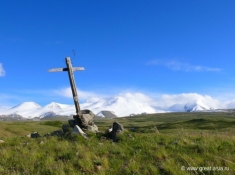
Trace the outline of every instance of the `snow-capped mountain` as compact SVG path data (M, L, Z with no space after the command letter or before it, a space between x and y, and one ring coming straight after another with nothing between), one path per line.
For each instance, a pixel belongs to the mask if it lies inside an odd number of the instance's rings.
M90 109L95 113L97 113L101 111L102 108L102 111L114 111L117 116L128 116L133 113L140 114L144 112L149 113L153 113L166 112L164 111L156 110L156 109L150 106L144 105L134 100L125 98L120 96L116 96L116 97L104 99L99 100L98 102L92 103L86 106L83 107L89 109Z
M205 110L210 110L215 109L203 101L197 100L191 102L175 104L165 108L160 108L149 105L145 103L143 104L139 101L137 101L132 98L128 98L120 95L121 96L117 96L110 98L99 98L91 100L88 99L85 103L80 104L81 109L89 109L99 116L103 117L106 115L101 111L113 111L113 114L119 117L128 116L131 114L137 114L148 113L146 114L154 113L177 112L193 112ZM55 116L58 115L64 115L68 116L76 114L74 105L70 105L53 102L42 107L36 103L32 102L26 102L8 109L0 110L0 115L5 115L16 114L21 116L25 118L31 118L38 117L42 118Z
M34 102L25 102L23 103L22 103L19 105L12 107L12 108L1 111L1 114L7 115L14 114L18 114L22 116L24 116L24 114L28 114L27 113L32 111L35 110L40 109L41 107L40 105Z
M51 102L51 103L45 106L44 108L47 109L60 109L68 107L69 105L57 103L55 102Z
M96 115L96 116L108 118L113 118L117 117L115 113L112 111L101 111L97 114Z
M195 100L197 101L187 103L184 107L185 111L188 112L194 112L206 110L212 110L213 108L211 107L207 104L206 104L199 100Z
M22 103L19 105L13 107L12 109L16 110L14 111L20 110L18 111L23 110L27 110L28 108L33 109L37 109L42 107L38 104L34 102L25 102L23 103Z
M191 101L186 103L185 105L185 103L175 104L166 109L167 111L172 112L190 112L207 111L213 110L216 108L214 107L213 107L204 102L203 102L200 100L194 100L196 101Z

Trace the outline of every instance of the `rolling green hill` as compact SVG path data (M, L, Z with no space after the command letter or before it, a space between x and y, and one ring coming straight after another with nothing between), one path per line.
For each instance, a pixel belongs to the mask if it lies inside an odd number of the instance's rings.
M235 113L178 113L156 114L110 119L96 118L95 122L101 132L98 134L88 133L89 139L85 139L79 136L65 137L42 137L35 139L24 136L30 133L36 131L43 135L49 132L60 129L62 124L67 123L66 121L40 121L34 122L30 121L4 122L0 122L0 139L5 142L0 144L0 174L235 174ZM120 137L118 142L112 142L104 133L107 128L111 126L114 121L120 122L126 130Z

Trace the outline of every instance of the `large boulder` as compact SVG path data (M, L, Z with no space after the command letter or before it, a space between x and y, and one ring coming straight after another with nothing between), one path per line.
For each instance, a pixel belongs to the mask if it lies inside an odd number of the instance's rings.
M70 120L68 121L69 125L73 128L77 125L82 129L85 131L89 131L97 133L98 131L98 127L95 125L93 120L95 116L95 114L91 111L87 109L83 110L82 111L81 109L80 114L76 115L73 116L74 120Z
M100 132L98 130L98 127L94 124L92 125L88 125L87 130L92 132L96 133Z
M117 122L114 122L113 125L112 132L111 130L112 139L113 141L117 141L118 139L118 135L122 134L124 132L124 128L123 125Z
M82 112L78 115L74 115L73 117L76 123L76 125L78 125L83 128L87 128L88 125L92 125L94 124L93 120L95 116L93 112L87 109L79 111Z
M113 141L117 141L118 140L118 136L124 132L124 128L123 125L117 122L115 122L114 121L113 126L106 130L106 134L110 136Z
M83 110L81 110L82 114L83 121L83 125L88 125L86 126L90 125L93 125L94 124L93 120L95 116L95 114L91 111L87 109Z

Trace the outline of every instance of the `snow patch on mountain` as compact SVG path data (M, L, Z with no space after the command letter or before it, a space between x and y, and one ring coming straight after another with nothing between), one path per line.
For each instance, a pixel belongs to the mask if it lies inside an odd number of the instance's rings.
M105 118L105 115L101 112L103 111L99 112L99 113L95 115L103 118Z
M108 118L114 118L118 116L112 111L102 111L97 114L96 115L96 116Z
M24 102L19 105L12 107L12 109L17 110L22 110L33 109L37 109L42 107L38 104L34 102Z
M149 113L166 112L164 111L156 110L156 109L150 106L144 105L132 99L125 98L121 96L116 96L112 98L101 99L98 101L83 107L86 108L91 109L94 113L98 113L102 110L101 109L105 111L114 111L117 116L121 117L130 115L132 113L138 113L140 114L144 112Z
M57 103L55 102L51 102L51 103L45 106L44 108L47 109L57 109L62 110L60 109L65 108L69 106L69 105Z
M7 110L2 111L1 113L6 115L13 114L19 114L19 115L29 112L27 111L37 110L35 109L40 109L41 107L40 105L34 102L24 102Z
M212 110L213 108L211 107L207 104L206 104L199 100L195 100L197 101L190 102L185 105L184 108L186 112L194 112L206 110Z

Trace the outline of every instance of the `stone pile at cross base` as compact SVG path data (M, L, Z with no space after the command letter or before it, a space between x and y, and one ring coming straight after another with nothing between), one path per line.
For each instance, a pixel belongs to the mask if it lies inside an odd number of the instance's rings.
M98 133L98 128L95 124L93 120L94 120L95 114L91 111L87 109L83 110L81 110L79 115L75 115L73 116L74 120L68 120L68 122L70 126L70 127L74 128L76 125L80 127L81 129L87 131L85 130L91 131L96 133L97 131Z
M98 128L95 124L93 120L95 116L93 112L87 109L83 110L81 110L81 114L80 116L76 115L73 116L74 120L68 120L69 125L73 128L73 130L71 134L76 134L76 133L80 134L84 137L87 138L87 134L82 131L90 131L95 133L99 133ZM116 141L118 140L118 136L123 133L124 129L123 125L117 122L114 122L112 126L108 129L106 130L105 134L114 141ZM67 126L65 125L62 126L63 132L67 132L68 130Z
M95 124L93 120L94 120L95 114L91 111L87 109L80 111L80 115L74 115L73 118L75 119L68 120L68 124L63 124L62 126L62 130L57 130L50 133L45 134L43 137L54 136L62 136L75 135L77 134L82 136L87 139L88 137L87 132L99 133L98 128ZM112 126L105 131L104 135L115 142L118 141L118 136L124 132L124 128L123 125L117 122L114 122ZM34 132L26 136L33 138L37 138L41 137L39 133L38 132Z

